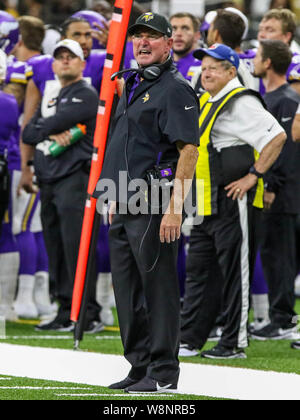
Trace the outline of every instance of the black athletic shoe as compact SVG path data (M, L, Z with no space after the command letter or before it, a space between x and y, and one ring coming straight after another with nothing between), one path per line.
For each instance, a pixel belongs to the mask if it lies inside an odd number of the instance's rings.
M42 323L36 326L35 329L37 331L47 331L66 332L73 332L74 330L74 326L73 322L69 321L68 321L64 323L57 320L53 320L53 321L46 323Z
M298 334L297 326L294 326L290 325L285 327L287 328L281 328L277 326L270 324L265 327L259 330L255 330L255 331L251 333L251 337L254 339L261 341L272 340L290 340L297 339L297 332Z
M141 380L137 379L133 379L129 377L126 377L125 379L119 382L112 384L109 386L108 387L109 389L118 390L122 390L135 384Z
M209 336L207 341L212 342L218 342L220 339L222 335L224 328L225 327L217 326L213 328Z
M294 342L291 344L291 348L293 349L300 350L300 341L296 341L298 342Z
M161 393L168 392L171 390L173 391L177 389L177 385L163 382L159 382L153 379L148 377L144 377L144 378L135 384L124 389L125 393Z
M247 359L247 357L245 353L242 349L229 349L219 345L216 346L210 350L202 352L201 355L202 358L221 360L222 359L228 360L235 359Z
M104 330L105 326L104 325L101 321L91 321L87 326L84 331L85 333L90 334L98 333Z

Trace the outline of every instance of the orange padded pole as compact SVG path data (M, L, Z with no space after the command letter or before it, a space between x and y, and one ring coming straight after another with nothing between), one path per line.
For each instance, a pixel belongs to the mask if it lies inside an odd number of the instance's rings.
M96 126L94 137L94 150L91 168L85 209L82 228L81 238L74 286L71 313L71 320L77 323L80 311L85 283L93 227L96 208L96 199L92 197L101 173L103 163L107 140L113 102L116 89L116 81L111 81L112 74L120 70L124 47L126 43L128 26L132 7L133 0L115 0L114 11L110 27L107 48L107 54L104 68Z

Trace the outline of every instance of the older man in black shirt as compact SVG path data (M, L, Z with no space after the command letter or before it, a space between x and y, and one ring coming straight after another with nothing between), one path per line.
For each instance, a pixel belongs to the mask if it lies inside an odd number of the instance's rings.
M58 314L55 320L45 325L38 326L40 330L70 331L73 327L70 321L70 313L72 298L73 284L75 277L83 216L89 175L89 170L93 149L93 135L95 127L98 104L98 96L96 90L83 80L82 75L85 64L82 48L75 40L64 40L57 44L54 54L53 68L61 83L62 87L56 102L56 114L47 118L41 118L41 107L23 132L23 143L36 146L35 153L34 166L41 193L41 216L45 241L49 258L49 266L50 274L56 281L56 288L57 298L60 304ZM101 307L91 297L87 313L85 330L91 332L103 330L103 325L100 321L99 315ZM76 143L71 145L71 129L79 123L86 126L86 134ZM51 156L49 147L54 141L60 146L66 147L63 153L56 157Z
M114 129L107 150L98 190L104 190L105 179L113 180L118 194L110 199L117 201L117 215L110 211L110 242L112 274L125 357L133 365L128 377L116 384L111 385L111 389L124 389L128 392L160 392L177 388L179 373L178 351L179 347L180 297L176 266L184 197L180 187L185 181L193 178L198 153L197 148L199 137L197 96L173 65L170 56L172 44L172 25L162 16L146 12L129 31L133 38L134 53L139 65L138 78L135 73L128 79L115 116ZM134 196L139 193L138 203L141 207L149 201L147 197L148 189L143 181L148 171L154 169L156 165L162 166L153 177L176 176L173 194L165 212L155 206L151 200L151 211L135 213Z

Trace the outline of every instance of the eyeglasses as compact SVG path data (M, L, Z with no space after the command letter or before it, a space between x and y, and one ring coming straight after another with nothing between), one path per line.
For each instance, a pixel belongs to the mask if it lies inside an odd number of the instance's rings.
M54 58L58 61L72 61L74 59L79 58L75 55L67 54L59 54Z
M137 40L145 39L149 41L154 41L159 39L165 36L162 34L135 34L134 33L133 38Z

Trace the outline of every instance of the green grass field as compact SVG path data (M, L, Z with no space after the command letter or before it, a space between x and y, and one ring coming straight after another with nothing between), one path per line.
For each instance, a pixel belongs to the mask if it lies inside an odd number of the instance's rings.
M135 397L115 396L116 392L110 391L106 388L60 383L48 381L33 380L29 378L6 378L0 376L0 400L26 400L87 399L93 400L106 399L131 399ZM273 341L261 342L250 340L250 346L246 351L248 360L220 361L211 361L203 359L199 356L191 358L181 358L181 362L195 363L233 367L300 374L300 352L290 349L290 341ZM17 323L6 323L6 339L0 340L3 343L52 348L73 349L73 333L37 332L33 328L39 321L28 321L22 320ZM85 334L80 346L80 351L122 355L122 347L117 322L114 327L105 329L102 333L89 335ZM206 397L173 395L162 398L166 400L211 399ZM300 300L297 300L296 311L300 315ZM205 350L213 347L216 343L207 343ZM144 399L153 400L153 396ZM74 390L71 388L88 388ZM157 400L163 397L156 396Z
M178 401L207 400L216 400L213 398L179 394L170 394L167 397L166 394L143 397L130 396L120 391L112 391L107 388L97 386L83 385L61 382L38 380L27 378L23 378L0 376L0 400L71 400L115 400L148 400L163 401L161 400Z

